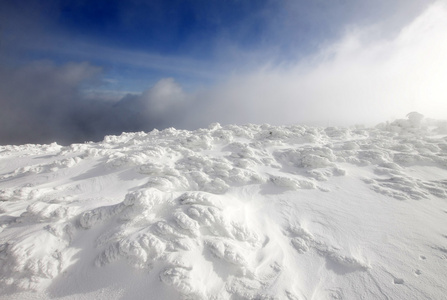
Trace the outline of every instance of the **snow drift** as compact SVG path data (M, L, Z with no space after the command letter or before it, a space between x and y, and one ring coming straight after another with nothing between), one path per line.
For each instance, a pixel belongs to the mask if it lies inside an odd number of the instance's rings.
M447 280L447 122L425 120L418 113L410 113L407 118L369 128L321 128L302 126L274 126L266 125L224 126L213 124L207 129L189 131L172 129L108 136L100 143L75 144L65 147L56 144L42 145L0 146L0 299L350 299L441 299L447 292L444 284Z

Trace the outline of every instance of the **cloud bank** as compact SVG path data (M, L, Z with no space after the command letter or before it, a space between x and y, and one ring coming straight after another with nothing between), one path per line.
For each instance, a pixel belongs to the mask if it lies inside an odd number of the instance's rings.
M91 87L99 84L102 70L87 63L70 63L60 66L48 61L37 62L15 69L0 67L0 140L2 144L45 143L56 141L62 144L95 140L100 140L107 134L119 134L124 131L138 131L170 126L170 121L164 117L172 118L176 108L176 102L181 102L184 96L180 87L170 78L161 80L149 90L139 95L128 94L117 102L107 101L100 99L93 100L89 95L82 91L85 86Z
M348 125L354 123L374 123L401 116L410 111L416 110L431 117L445 118L447 114L447 86L443 83L447 75L447 36L444 31L447 26L447 5L443 2L438 2L430 7L392 38L383 39L375 27L352 29L345 34L341 40L325 48L320 52L295 64L279 66L267 66L253 73L232 76L227 83L205 92L199 97L210 99L205 103L208 119L200 111L195 120L204 118L209 122L213 120L228 123L254 122L285 123L310 123L322 125Z
M92 140L100 140L105 134L118 134L124 131L147 131L157 128L173 127L192 129L205 126L212 122L231 123L254 123L332 125L371 124L403 116L411 111L418 111L429 117L444 118L447 114L447 88L443 81L447 76L447 4L441 0L430 6L416 18L391 37L383 33L384 27L379 24L365 28L348 28L340 40L325 46L318 52L294 62L280 64L268 62L251 71L228 75L226 79L215 85L191 92L185 92L173 78L164 78L141 94L129 94L114 102L93 99L83 91L92 89L101 83L102 69L88 63L73 63L59 65L49 62L37 62L17 68L0 67L0 144L43 143L55 141L62 144Z

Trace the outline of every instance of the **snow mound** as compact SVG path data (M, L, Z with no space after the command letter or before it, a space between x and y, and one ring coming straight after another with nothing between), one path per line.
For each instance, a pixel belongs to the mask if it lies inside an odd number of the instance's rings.
M106 136L101 143L74 144L67 147L56 145L0 146L0 295L0 299L31 299L36 295L45 299L101 298L106 299L350 299L397 299L422 298L441 299L447 292L443 284L447 279L445 264L447 244L447 139L445 122L429 120L414 112L403 119L369 128L321 128L302 126L247 125L243 126L213 124L207 129L188 131L170 128L162 131L127 133L117 136Z

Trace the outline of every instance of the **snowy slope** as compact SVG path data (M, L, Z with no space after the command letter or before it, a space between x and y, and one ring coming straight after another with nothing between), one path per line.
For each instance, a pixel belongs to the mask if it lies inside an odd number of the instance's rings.
M443 299L447 293L447 122L421 120L419 114L413 113L405 119L371 128L324 128L262 125L228 126L212 125L207 129L192 131L169 129L147 133L125 133L120 136L106 136L103 142L79 144L63 147L56 144L44 145L0 146L0 299L352 299Z

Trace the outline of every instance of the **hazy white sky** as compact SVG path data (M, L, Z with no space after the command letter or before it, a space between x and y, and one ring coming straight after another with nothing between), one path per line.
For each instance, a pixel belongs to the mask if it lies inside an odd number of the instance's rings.
M447 6L445 2L437 2L429 7L394 35L385 37L379 31L384 29L378 24L367 27L353 27L348 29L340 39L326 46L316 53L308 56L297 62L280 65L267 64L254 71L230 76L225 83L206 89L200 93L189 95L193 102L198 101L207 108L191 112L195 117L185 120L186 126L195 121L198 126L202 126L208 122L219 121L226 123L265 122L278 124L289 123L301 123L327 125L373 124L395 118L403 118L408 112L417 111L431 118L447 118L447 85L444 80L447 76Z

